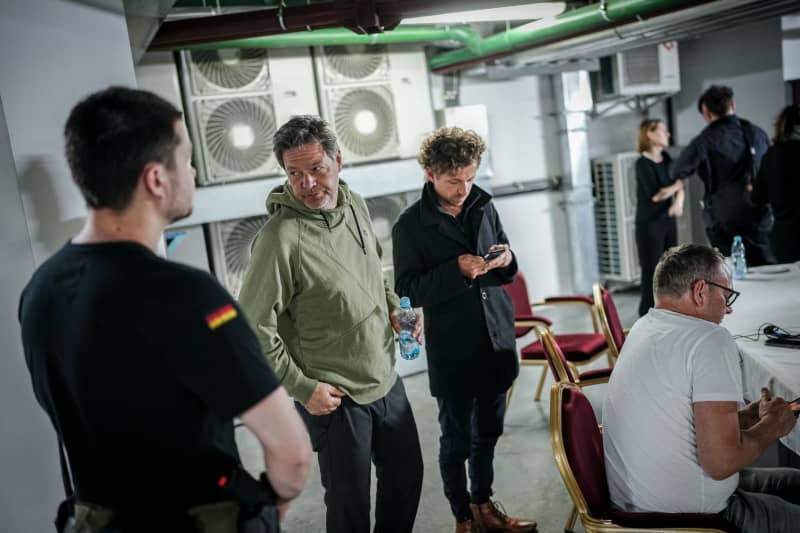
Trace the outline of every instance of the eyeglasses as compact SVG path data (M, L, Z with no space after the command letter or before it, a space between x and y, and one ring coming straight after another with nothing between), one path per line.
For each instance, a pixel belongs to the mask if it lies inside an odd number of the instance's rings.
M711 281L706 279L703 279L704 282L710 285L720 288L724 290L728 293L725 300L726 306L731 307L741 293L737 291L725 286Z

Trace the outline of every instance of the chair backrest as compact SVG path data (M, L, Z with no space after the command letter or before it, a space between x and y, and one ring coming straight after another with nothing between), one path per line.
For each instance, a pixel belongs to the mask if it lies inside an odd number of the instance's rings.
M616 306L611 295L598 281L593 284L593 295L596 307L599 315L602 328L608 344L612 356L616 359L624 343L625 339L624 329L621 322Z
M509 284L504 285L504 288L511 298L515 309L515 317L530 315L531 311L530 302L527 290L525 279L521 272L518 271L513 281ZM515 327L515 337L518 338L522 337L531 331L531 327Z
M556 382L562 382L577 383L571 368L557 341L551 333L547 330L540 331L540 339L542 343L542 347L550 369Z
M597 519L608 518L610 511L610 497L607 484L602 437L592 406L579 387L569 383L556 383L551 390L551 411L550 415L552 444L555 460L568 491L579 514Z

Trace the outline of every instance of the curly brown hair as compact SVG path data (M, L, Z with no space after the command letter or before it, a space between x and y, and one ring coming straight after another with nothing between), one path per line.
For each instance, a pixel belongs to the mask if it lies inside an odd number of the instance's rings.
M473 163L480 164L481 157L486 148L485 143L478 134L471 130L466 130L456 127L443 127L436 130L423 141L420 150L418 161L423 168L428 169L435 174L450 174Z

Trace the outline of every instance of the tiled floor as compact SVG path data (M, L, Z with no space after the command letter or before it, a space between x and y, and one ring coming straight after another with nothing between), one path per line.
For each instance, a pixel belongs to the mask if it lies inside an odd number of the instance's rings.
M551 449L549 429L549 390L552 380L549 375L541 402L533 402L533 395L540 371L538 367L524 367L515 385L513 398L506 417L505 432L496 449L495 466L495 498L502 502L509 514L533 518L539 521L539 532L561 532L572 505L554 463ZM453 531L454 523L444 496L437 462L439 433L436 404L428 389L427 374L423 373L405 378L408 396L414 410L423 451L425 473L421 499L414 533L436 533ZM325 510L318 469L315 461L306 489L293 504L283 525L283 530L289 533L322 532L325 528ZM555 331L584 331L589 326L583 309L559 308L553 314ZM635 321L638 302L638 292L618 292L613 295L623 323L628 328ZM238 435L245 464L254 471L263 468L259 445L241 428ZM603 385L587 394L596 407L602 404ZM602 367L605 361L601 359L597 364ZM576 531L583 531L579 524Z

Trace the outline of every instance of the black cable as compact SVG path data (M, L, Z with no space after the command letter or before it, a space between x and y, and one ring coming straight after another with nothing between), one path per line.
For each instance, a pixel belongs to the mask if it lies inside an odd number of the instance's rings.
M762 334L763 335L768 338L775 339L800 339L800 333L793 333L779 326L769 322L765 322L759 326L755 333L750 334L734 335L733 339L746 339L754 341L759 341Z
M773 323L766 322L759 325L755 333L750 334L734 335L733 338L736 339L745 339L755 341L759 341L762 334L765 334L764 329L770 326L773 326Z

